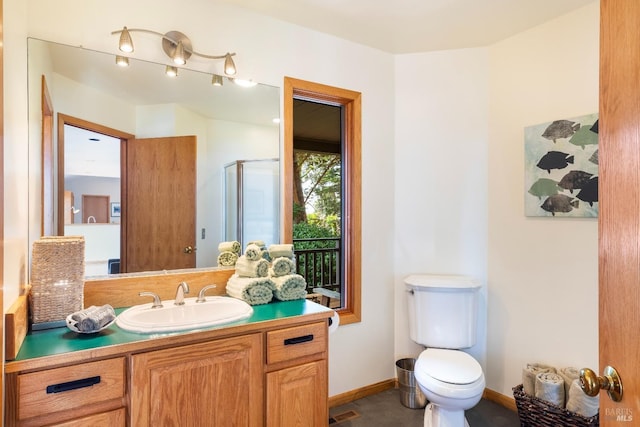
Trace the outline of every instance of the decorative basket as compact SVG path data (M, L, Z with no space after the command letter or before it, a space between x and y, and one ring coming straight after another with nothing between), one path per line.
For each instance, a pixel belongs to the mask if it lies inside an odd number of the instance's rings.
M84 256L85 242L83 236L56 236L54 237L45 237L33 243L32 258L30 302L32 329L41 329L45 327L64 326L67 315L83 309L84 267Z
M521 425L523 427L557 427L561 426L572 427L580 427L599 426L599 415L588 418L567 410L535 397L524 393L522 384L513 388L513 392Z

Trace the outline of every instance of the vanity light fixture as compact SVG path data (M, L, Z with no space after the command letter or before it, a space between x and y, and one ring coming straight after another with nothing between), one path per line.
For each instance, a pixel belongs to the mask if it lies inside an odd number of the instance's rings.
M166 65L166 69L165 71L166 75L173 78L178 76L178 71L177 67L168 65L167 67Z
M257 85L257 82L255 82L251 80L247 80L232 78L229 77L228 79L235 84L241 87L249 88L253 87Z
M223 84L223 77L220 75L214 74L212 77L212 85L215 86L222 86Z
M116 63L118 66L125 67L129 66L129 60L127 57L118 55L116 57Z
M143 29L128 29L126 26L121 30L112 31L111 35L120 34L119 45L119 49L124 52L129 53L134 51L133 44L130 33L133 32L142 32L156 35L162 38L162 48L165 53L172 61L175 65L185 65L188 59L193 55L203 58L216 60L219 59L224 59L224 73L227 75L235 75L237 71L235 64L232 57L235 53L227 53L223 55L207 55L194 51L190 40L186 35L178 31L170 31L164 34L155 31Z

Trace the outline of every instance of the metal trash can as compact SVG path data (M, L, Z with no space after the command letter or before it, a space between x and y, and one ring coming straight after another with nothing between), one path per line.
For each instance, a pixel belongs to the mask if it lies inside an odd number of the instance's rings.
M420 409L425 407L427 403L427 399L420 389L414 375L415 358L404 358L396 361L396 369L399 386L400 400L404 406L413 409Z

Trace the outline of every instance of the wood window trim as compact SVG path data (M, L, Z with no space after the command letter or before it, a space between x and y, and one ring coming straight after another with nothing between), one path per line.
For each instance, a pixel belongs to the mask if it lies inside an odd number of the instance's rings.
M341 324L358 323L361 319L361 150L361 93L357 92L293 78L284 77L284 114L283 179L282 216L282 242L292 243L293 229L293 101L295 97L341 105L344 111L343 152L345 169L344 178L344 209L343 228L345 281L343 290L345 294L344 307L338 310Z

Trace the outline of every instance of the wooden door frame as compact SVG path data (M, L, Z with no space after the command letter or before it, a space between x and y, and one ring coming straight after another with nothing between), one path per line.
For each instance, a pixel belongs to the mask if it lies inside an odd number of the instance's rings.
M126 147L130 139L135 139L135 135L78 118L60 113L57 113L57 133L58 173L57 177L58 209L57 234L64 235L64 144L64 125L66 124L120 139L120 159L121 201L126 199L127 195L126 178ZM120 245L120 253L121 265L126 256L126 251L124 243L126 240L126 206L121 204Z
M54 212L55 206L54 187L54 164L53 141L53 107L50 94L48 88L45 75L41 76L41 113L42 117L41 144L41 174L41 235L46 236L54 235L55 227Z

